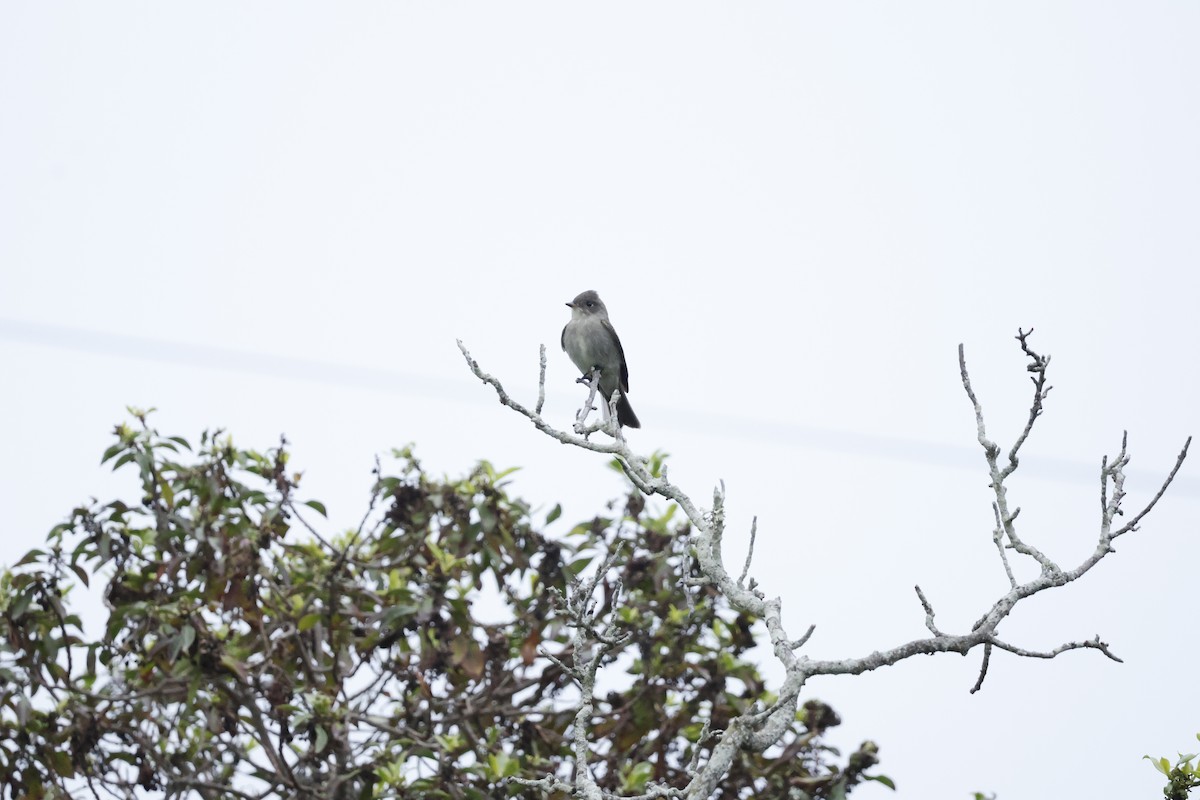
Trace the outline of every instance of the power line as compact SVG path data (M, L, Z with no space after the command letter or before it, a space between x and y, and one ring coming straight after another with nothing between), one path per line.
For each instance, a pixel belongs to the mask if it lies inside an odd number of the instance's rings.
M0 319L0 338L19 343L45 346L109 356L122 357L297 380L443 398L450 397L463 399L462 389L467 382L424 376L418 377L398 371L241 350L217 346L164 341L143 337L12 320Z
M0 339L20 344L51 347L106 356L130 358L325 384L467 402L483 402L472 381L411 374L400 371L240 350L218 346L164 341L151 338L0 318ZM886 458L913 463L978 471L982 465L978 448L945 444L729 416L717 416L678 409L663 410L659 418L671 427L706 430L739 439L854 455ZM1098 466L1060 458L1042 456L1022 463L1021 471L1024 476L1076 483L1096 483ZM1193 498L1200 497L1200 479L1178 475L1171 493ZM1129 476L1140 484L1156 480L1152 475L1139 471Z

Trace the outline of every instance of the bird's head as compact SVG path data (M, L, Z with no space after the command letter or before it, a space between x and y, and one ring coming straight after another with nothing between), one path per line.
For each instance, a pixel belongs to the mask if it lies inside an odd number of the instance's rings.
M578 295L566 305L572 309L572 319L586 318L594 315L607 316L607 309L595 290L588 290Z

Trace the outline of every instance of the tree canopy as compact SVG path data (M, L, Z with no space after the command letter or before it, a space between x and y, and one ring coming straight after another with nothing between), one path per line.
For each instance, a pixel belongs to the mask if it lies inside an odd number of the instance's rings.
M657 507L634 488L599 515L548 534L561 509L538 512L509 492L510 471L481 462L462 477L432 477L408 448L397 452L388 472L376 464L360 525L329 531L322 503L302 497L285 442L267 450L239 449L225 433L202 434L195 451L185 438L160 435L137 410L132 424L121 424L102 461L138 473L138 495L83 505L0 579L0 783L12 798L145 796L147 789L172 797L304 798L484 798L524 796L546 775L569 780L576 761L570 731L579 706L578 604L608 642L600 660L611 667L591 702L588 763L601 789L631 795L684 786L713 734L752 706L774 701L747 651L756 645L751 616L734 611L714 587L688 583L697 573L687 534L690 523L673 504ZM741 751L716 796L838 797L866 778L877 759L871 742L842 760L823 737L839 720L832 708L812 699L797 710L792 728L767 752ZM103 602L101 630L87 630L82 609Z

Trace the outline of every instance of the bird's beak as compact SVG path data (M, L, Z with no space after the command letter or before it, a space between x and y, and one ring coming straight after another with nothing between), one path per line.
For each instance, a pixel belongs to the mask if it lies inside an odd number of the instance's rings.
M574 305L573 302L567 302L565 305L568 307L572 307L573 309Z

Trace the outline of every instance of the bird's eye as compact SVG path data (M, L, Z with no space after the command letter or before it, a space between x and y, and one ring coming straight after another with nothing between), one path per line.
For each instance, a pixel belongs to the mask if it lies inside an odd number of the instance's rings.
M587 301L586 303L587 307L591 308L592 306L593 308L594 304L592 301Z

